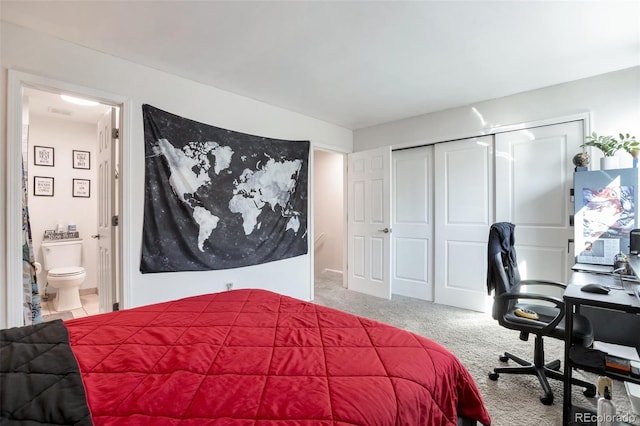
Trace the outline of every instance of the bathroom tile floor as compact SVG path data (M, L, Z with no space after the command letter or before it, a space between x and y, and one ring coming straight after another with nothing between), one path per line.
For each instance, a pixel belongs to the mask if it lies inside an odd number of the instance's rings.
M80 296L82 304L82 308L75 309L70 311L59 312L54 309L53 298L51 297L46 301L42 301L41 308L42 315L45 322L57 319L63 319L63 320L83 317L100 313L99 312L99 307L98 294L93 293Z

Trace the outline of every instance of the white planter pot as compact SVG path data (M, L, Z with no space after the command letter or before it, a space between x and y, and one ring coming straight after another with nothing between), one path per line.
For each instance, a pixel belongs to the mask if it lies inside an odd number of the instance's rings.
M618 157L602 157L600 160L600 169L603 170L608 170L620 168L619 167Z

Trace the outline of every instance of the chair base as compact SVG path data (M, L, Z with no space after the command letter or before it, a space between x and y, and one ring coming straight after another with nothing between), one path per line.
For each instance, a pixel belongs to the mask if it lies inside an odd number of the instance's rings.
M536 336L535 342L534 363L529 362L519 357L507 352L498 359L503 362L512 360L521 366L507 367L498 367L493 369L493 372L489 373L490 380L497 380L500 373L509 374L525 374L537 376L545 394L540 397L540 401L545 405L552 405L554 398L553 393L549 384L548 378L559 380L564 380L564 374L560 369L560 360L555 360L544 364L544 354L542 336ZM572 378L572 383L586 389L582 393L588 397L594 397L596 393L596 387L592 384L578 379Z

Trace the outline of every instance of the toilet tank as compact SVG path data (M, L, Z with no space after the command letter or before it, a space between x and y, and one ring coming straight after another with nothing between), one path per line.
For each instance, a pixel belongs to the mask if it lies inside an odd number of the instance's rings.
M74 266L82 266L82 239L76 240L49 241L41 243L45 271L61 267Z

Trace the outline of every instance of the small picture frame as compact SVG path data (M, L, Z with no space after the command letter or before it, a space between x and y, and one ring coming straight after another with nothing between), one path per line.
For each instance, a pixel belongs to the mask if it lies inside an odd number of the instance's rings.
M34 146L34 165L41 166L49 166L54 167L54 147Z
M54 197L54 178L52 177L34 176L34 183L33 190L34 196L47 196Z
M72 193L73 197L90 198L90 180L86 179L73 179L73 191Z
M73 158L73 169L90 169L90 152L88 151L72 150Z

